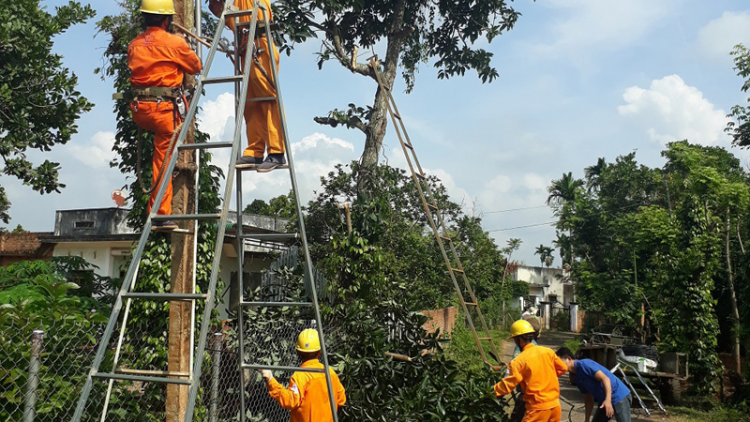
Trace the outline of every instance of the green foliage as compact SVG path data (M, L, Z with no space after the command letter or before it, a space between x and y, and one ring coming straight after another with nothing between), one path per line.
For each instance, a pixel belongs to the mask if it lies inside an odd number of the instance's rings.
M326 271L335 282L331 285L332 304L326 311L326 326L330 333L331 350L335 351L333 359L340 371L348 396L347 404L342 411L342 420L423 421L463 420L467 421L506 420L503 403L487 397L494 382L486 370L466 374L459 365L443 353L439 341L439 332L427 336L422 328L425 318L404 306L404 293L408 290L407 283L389 277L385 267L389 264L382 248L372 245L355 232L345 239L337 236L331 244L330 259L326 260ZM413 357L411 363L394 361L385 357L385 352L393 352Z
M733 137L733 144L739 146L746 147L750 146L750 107L741 105L737 105L732 108L728 118L736 120L728 122L725 131ZM742 44L737 44L730 54L734 57L735 70L740 77L744 79L741 91L747 93L750 88L750 51ZM747 100L750 104L750 99Z
M681 351L690 353L691 371L701 381L693 385L702 393L713 391L721 366L716 355L720 328L718 313L728 314L717 307L715 298L723 293L727 283L726 246L734 262L743 261L745 251L729 240L737 232L738 241L748 235L739 233L748 209L748 180L737 159L722 148L696 146L683 141L669 144L662 154L667 162L661 170L637 164L634 153L619 157L611 164L600 158L596 165L586 169L586 183L567 177L553 183L553 207L558 218L558 243L566 261L574 257L573 272L578 298L586 310L602 312L615 322L636 329L640 324L641 304L647 304L647 336L663 351ZM739 278L738 283L743 294L747 278ZM729 320L728 331L738 321Z
M19 262L0 268L0 294L4 297L0 309L0 348L2 356L0 365L0 420L20 420L29 373L30 341L34 330L44 330L44 343L39 378L37 415L41 418L51 417L58 421L70 419L91 362L91 352L96 344L95 335L106 321L106 305L102 303L92 307L92 301L73 294L79 287L70 281L68 270L72 268L80 268L82 260L65 258L51 261ZM63 366L57 359L63 355L66 361Z
M415 75L420 64L430 62L438 69L438 77L442 79L454 76L463 76L467 70L475 70L483 82L491 81L499 75L490 63L493 54L476 46L479 39L483 38L490 42L513 27L519 15L505 0L462 1L434 4L424 0L416 1L390 0L382 2L343 2L336 0L321 2L306 0L284 0L275 3L275 17L281 24L287 39L292 43L304 42L312 37L320 37L322 48L319 54L319 66L330 59L339 60L343 66L350 66L350 54L355 46L368 49L383 41L387 42L386 67L402 67L408 90L413 87Z
M62 65L62 55L52 54L53 38L74 25L84 22L96 14L90 6L71 1L67 6L57 6L55 14L48 13L39 0L1 0L0 5L0 61L0 138L0 151L4 164L2 171L5 175L18 178L34 190L43 194L59 191L66 186L58 181L60 164L46 160L36 168L25 156L28 149L49 152L53 146L67 143L77 131L76 121L82 113L89 111L94 106L76 90L78 78ZM10 219L8 212L10 204L4 189L0 185L0 220L7 224Z
M573 340L568 340L564 342L563 346L569 349L573 354L574 355L577 353L578 349L581 345L581 341L577 339L571 339Z
M255 214L273 217L286 218L296 218L296 210L294 194L291 190L287 195L282 195L272 198L267 202L261 199L256 199L244 208L244 213L249 214Z

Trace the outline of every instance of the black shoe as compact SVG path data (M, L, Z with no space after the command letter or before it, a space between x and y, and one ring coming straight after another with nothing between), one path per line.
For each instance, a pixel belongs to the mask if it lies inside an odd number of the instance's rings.
M270 172L278 167L286 164L285 156L282 152L281 154L269 154L265 160L257 169L258 173Z
M179 228L177 224L175 222L167 220L166 221L156 220L152 222L152 230L157 231L169 231L174 230Z
M263 163L263 158L260 158L252 156L243 156L235 162L235 169L244 169L255 168Z

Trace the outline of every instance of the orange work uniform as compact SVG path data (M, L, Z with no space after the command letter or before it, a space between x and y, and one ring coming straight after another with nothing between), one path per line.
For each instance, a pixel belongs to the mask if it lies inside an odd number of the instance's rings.
M243 153L244 156L251 156L263 159L267 144L268 154L283 154L285 150L279 108L276 101L246 101L244 115L246 126L248 146ZM260 69L255 61L252 66L249 81L247 99L269 97L276 97L276 90ZM257 37L258 34L264 34L265 29L258 27L256 31L255 47L258 54L257 59L269 78L273 78L269 48L273 48L276 68L279 69L279 54L274 42L263 36ZM253 0L235 0L233 5L243 10L251 10L253 6ZM265 5L270 16L265 21L270 22L273 18L271 10L270 0L261 0ZM241 23L251 21L251 14L238 18ZM234 29L234 18L228 18L226 24L230 29ZM261 10L259 18L263 18L265 13ZM240 61L244 71L244 58Z
M185 72L193 74L198 73L202 68L201 62L182 37L171 34L159 27L150 27L132 41L128 48L128 66L132 72L130 79L131 85L135 87L178 87L182 85ZM131 102L131 109L134 121L144 130L154 132L154 153L152 162L153 172L153 184L160 180L159 172L164 161L170 158L166 156L175 128L176 117L173 103L169 101L157 102L149 101ZM172 191L171 177L169 177L169 184L158 210L158 215L171 215ZM157 196L157 188L151 194L148 208L150 212Z
M267 385L271 397L279 403L283 408L291 410L291 422L327 422L333 420L330 406L326 379L324 373L296 372L292 375L288 388L284 388L279 382L272 378ZM337 410L347 402L344 388L334 371L330 370L331 378ZM325 368L316 358L302 363L301 368Z
M526 407L526 413L522 422L559 422L561 418L561 409L559 400L560 390L558 377L567 372L567 367L561 359L549 348L529 344L524 347L522 352L509 363L509 375L494 386L495 394L499 397L510 393L520 384L524 392L524 400Z

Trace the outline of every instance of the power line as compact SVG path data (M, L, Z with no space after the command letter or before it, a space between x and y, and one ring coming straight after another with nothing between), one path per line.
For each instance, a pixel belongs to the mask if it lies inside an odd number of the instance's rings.
M539 205L541 206L525 207L519 208L509 209L494 211L483 212L483 214L490 214L501 213L517 211L525 210L542 208L546 208L548 206L546 205Z
M500 229L489 230L486 232L495 232L508 231L525 228L535 227L540 226L549 225L557 223L557 221L550 221L552 222L539 223L527 225Z
M642 206L646 206L646 204L630 204L622 207L618 207L612 210L603 210L583 216L578 218L588 218L604 214L612 214L616 211L630 208ZM499 229L487 230L488 233L493 232L498 232L515 230L524 228L528 228L542 226L557 223L557 221L552 221L550 222L538 223L526 225L507 228Z

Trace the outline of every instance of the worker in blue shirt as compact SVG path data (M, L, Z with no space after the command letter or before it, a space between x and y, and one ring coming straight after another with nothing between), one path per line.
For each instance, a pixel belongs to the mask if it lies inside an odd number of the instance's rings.
M584 422L590 422L594 400L598 407L594 415L593 422L606 422L614 417L617 422L631 422L631 407L632 397L627 386L606 368L591 359L575 359L572 353L568 348L562 347L555 353L567 365L569 372L580 392L584 394L585 404L585 417Z

